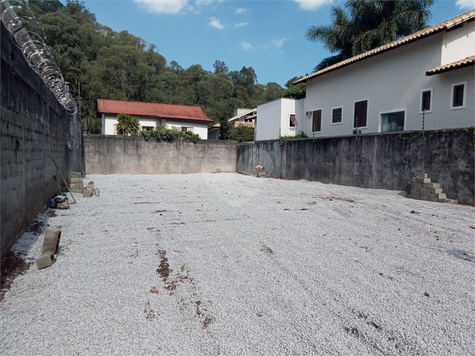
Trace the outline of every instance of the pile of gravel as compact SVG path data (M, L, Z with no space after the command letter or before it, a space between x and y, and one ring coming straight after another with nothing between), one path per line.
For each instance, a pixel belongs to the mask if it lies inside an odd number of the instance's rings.
M5 355L295 355L310 354L333 355L382 355L405 354L436 355L475 355L475 266L474 207L410 200L403 192L364 189L302 181L288 181L232 174L191 174L186 175L136 175L88 176L101 191L101 197L81 198L67 210L55 210L41 216L45 225L62 229L59 256L51 267L38 270L34 262L41 253L44 234L27 233L13 249L33 265L27 272L16 279L0 305L0 354Z

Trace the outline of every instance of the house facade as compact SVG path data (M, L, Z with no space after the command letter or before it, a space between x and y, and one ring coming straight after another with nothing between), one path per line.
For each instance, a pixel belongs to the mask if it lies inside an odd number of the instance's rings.
M283 136L294 136L304 130L301 126L304 110L304 101L287 98L282 98L257 106L257 113L255 139L257 141L278 139Z
M306 100L304 102L303 116L297 117L298 131L302 131L310 137L342 136L356 134L394 132L402 131L468 127L475 125L474 97L475 31L475 9L463 14L390 43L333 65L296 81L295 83L307 82ZM259 110L258 122L263 118Z
M109 135L117 135L117 131L118 115L122 113L138 117L140 125L140 130L145 130L149 131L166 125L169 128L175 128L179 131L190 131L199 135L201 139L208 139L208 124L214 121L205 115L200 107L165 104L118 101L116 100L98 99L97 102L98 113L102 116L102 134Z

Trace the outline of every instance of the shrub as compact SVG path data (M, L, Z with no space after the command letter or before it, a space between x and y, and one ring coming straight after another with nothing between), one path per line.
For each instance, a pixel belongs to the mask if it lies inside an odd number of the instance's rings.
M123 114L118 114L117 134L120 135L126 136L133 135L137 135L140 126L138 117L136 117L121 113Z

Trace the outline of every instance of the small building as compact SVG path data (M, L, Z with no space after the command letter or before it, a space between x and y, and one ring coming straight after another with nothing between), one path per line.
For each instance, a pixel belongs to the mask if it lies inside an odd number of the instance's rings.
M330 66L298 80L294 84L307 82L304 116L297 117L298 128L310 137L342 136L357 133L376 133L469 127L475 124L474 96L475 80L475 9L392 42ZM260 110L258 122L262 119Z
M255 141L280 139L278 138L285 136L294 136L300 133L303 129L299 123L303 119L304 102L303 100L299 100L287 98L282 98L257 106L257 115L255 137Z
M118 114L126 114L139 117L140 129L149 131L156 128L165 126L176 129L183 132L190 131L199 135L201 139L208 139L208 125L214 121L206 116L200 107L192 106L166 104L118 101L119 100L98 99L97 102L98 113L102 115L102 134L109 135L117 135Z
M227 121L235 126L234 127L242 126L246 126L254 128L257 115L257 109L256 109L237 108L234 112L234 116Z

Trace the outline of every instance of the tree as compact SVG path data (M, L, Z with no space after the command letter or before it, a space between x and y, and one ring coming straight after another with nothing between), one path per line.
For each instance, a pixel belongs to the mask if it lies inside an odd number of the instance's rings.
M226 74L230 71L229 70L225 62L224 61L216 60L214 64L213 63L214 70L214 74L222 73Z
M246 126L237 126L232 129L231 139L240 142L247 142L254 141L254 128Z
M287 89L284 90L281 95L282 97L287 98L302 99L306 97L306 83L300 83L296 85L292 83L303 77L294 77L290 79L289 79L285 85L286 85Z
M126 114L118 114L117 134L122 135L128 136L132 135L137 134L140 126L138 117L131 116Z
M332 7L332 25L311 26L307 31L306 38L312 41L321 41L328 50L336 55L323 59L314 69L319 70L338 62L385 44L425 28L430 17L429 7L433 5L434 0L417 0L413 1L399 0L392 1L378 0L348 0L345 4L345 9L341 7Z

